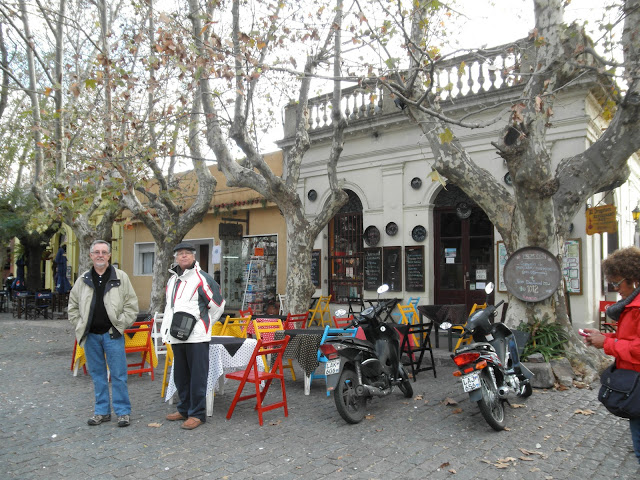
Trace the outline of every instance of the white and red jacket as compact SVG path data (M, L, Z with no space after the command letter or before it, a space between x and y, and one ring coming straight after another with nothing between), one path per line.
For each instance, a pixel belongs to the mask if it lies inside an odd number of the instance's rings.
M161 330L163 341L170 344L185 343L194 343L209 342L211 338L211 327L221 316L224 310L225 303L220 291L220 287L209 274L201 270L199 265L196 261L192 268L182 271L180 267L176 265L169 270L171 275L166 288L166 303ZM190 336L185 340L178 340L169 334L174 312L183 312L191 314L198 320Z

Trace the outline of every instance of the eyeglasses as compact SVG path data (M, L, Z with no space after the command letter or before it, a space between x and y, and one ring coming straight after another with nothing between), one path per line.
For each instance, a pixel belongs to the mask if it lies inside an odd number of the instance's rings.
M618 282L609 282L612 287L612 288L617 290L624 281L626 281L627 280L623 278L623 279Z
M181 250L175 253L175 255L176 257L181 256L195 255L195 252L188 250Z
M105 256L110 255L110 252L106 251L95 251L90 253L93 255L98 256Z

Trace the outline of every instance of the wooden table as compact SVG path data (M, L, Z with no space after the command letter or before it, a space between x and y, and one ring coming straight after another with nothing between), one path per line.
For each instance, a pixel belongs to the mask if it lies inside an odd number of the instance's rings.
M449 322L454 325L463 325L467 320L466 304L451 304L449 305L437 304L435 305L420 305L416 308L420 316L420 322L423 323L423 316L425 316L431 320L434 324L436 326L435 337L436 348L439 348L439 338L438 331L442 322ZM451 330L447 330L448 340L448 346L450 352L453 348Z

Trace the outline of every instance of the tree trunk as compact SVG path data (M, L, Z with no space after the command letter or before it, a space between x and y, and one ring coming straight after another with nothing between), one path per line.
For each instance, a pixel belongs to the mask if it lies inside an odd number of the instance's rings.
M166 304L165 297L165 291L167 282L170 276L169 269L174 262L174 258L173 251L174 243L170 242L156 245L153 269L154 274L153 276L149 311L152 315L156 312L163 312Z

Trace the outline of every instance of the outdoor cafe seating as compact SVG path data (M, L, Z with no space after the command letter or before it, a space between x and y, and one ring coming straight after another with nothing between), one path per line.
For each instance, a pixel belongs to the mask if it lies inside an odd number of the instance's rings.
M415 383L418 372L433 370L434 378L437 377L430 335L434 323L430 320L424 322L424 317L419 315L413 304L406 305L398 305L401 317L401 322L405 328L398 328L399 332L402 333L401 346L401 353L405 354L408 360L402 364L410 368ZM421 365L427 352L429 353L431 362L429 365Z

